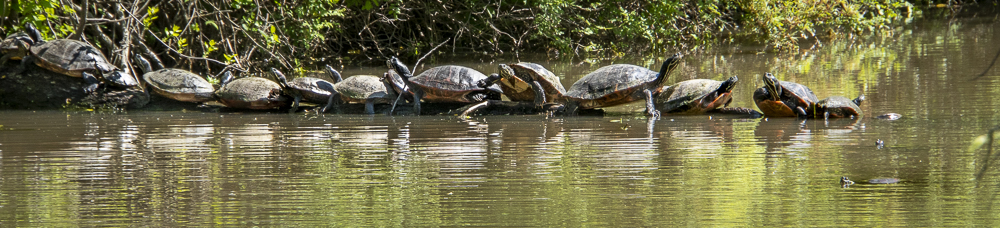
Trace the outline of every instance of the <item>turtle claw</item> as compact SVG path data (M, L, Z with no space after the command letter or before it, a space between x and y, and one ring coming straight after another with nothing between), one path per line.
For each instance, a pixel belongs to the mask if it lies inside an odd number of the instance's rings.
M83 88L83 89L85 93L89 94L94 92L99 88L99 84L90 84Z

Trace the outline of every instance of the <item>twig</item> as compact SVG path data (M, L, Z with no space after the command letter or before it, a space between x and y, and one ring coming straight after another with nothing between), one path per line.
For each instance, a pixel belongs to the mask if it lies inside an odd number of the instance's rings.
M418 66L421 61L432 53L440 47L444 45L446 43L452 39L450 38L447 39L433 48L422 56L422 57L418 59L414 65L413 70L412 72L416 72Z

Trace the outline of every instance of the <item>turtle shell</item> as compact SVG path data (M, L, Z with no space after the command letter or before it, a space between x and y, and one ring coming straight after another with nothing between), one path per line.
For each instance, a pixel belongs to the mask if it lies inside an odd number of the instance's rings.
M283 96L281 86L276 82L267 79L256 77L248 77L234 80L225 84L215 93L221 103L231 108L264 109L271 109L283 107L287 105L289 100L286 96Z
M767 73L764 78L765 86L757 89L754 93L754 99L757 106L766 116L773 117L792 117L799 116L796 111L799 107L806 111L806 116L810 115L814 106L818 99L812 91L807 87L798 83L783 81L779 81L771 74ZM780 92L774 95L768 87L773 85L776 88L780 88ZM778 84L774 84L775 80Z
M724 82L720 81L707 79L696 79L683 81L673 85L663 87L662 92L657 95L654 102L658 110L668 113L677 114L703 114L708 111L723 107L729 104L732 99L731 93L735 86L737 79L735 76Z
M161 69L143 74L143 79L154 92L162 96L179 101L190 102L203 102L215 99L213 96L214 90L213 85L200 76L196 74L186 70L170 68L171 69Z
M86 71L100 72L101 73L110 72L118 68L108 62L106 57L97 49L81 41L65 39L59 39L31 46L30 49L30 54L36 58L35 63L39 66L58 73L74 77L82 77L82 73Z
M832 96L815 103L816 110L812 113L818 118L834 117L839 118L859 116L863 113L858 106L861 100L863 100L863 96L856 100L852 100L848 98L840 96Z
M324 104L328 102L331 91L336 91L333 83L325 80L313 77L299 77L292 80L288 83L289 87L300 91L303 99L309 102L320 104Z
M533 101L535 98L535 92L527 81L538 81L545 93L546 101L551 102L558 102L564 99L566 91L560 80L555 74L538 64L525 62L508 65L502 64L499 66L502 78L505 79L500 82L504 95L513 101Z
M488 99L499 99L502 92L500 86L495 84L484 88L480 87L479 83L487 78L487 76L476 70L466 67L449 65L432 68L408 80L421 88L425 95L421 98L428 102L443 102L470 103L479 101L470 100L468 95L474 92L483 92L487 94Z
M390 102L391 97L391 93L387 90L386 86L379 77L371 75L355 75L347 78L333 86L341 95L342 100L349 103L365 103L367 99L376 99L377 102L384 103Z

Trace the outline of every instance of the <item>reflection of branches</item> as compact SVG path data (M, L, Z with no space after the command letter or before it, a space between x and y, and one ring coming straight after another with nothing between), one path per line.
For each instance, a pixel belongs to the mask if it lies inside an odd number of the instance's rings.
M989 168L994 160L1000 159L1000 156L993 157L991 158L993 151L993 147L994 135L997 130L1000 130L1000 126L998 126L988 131L986 137L987 142L985 144L987 147L987 151L984 157L984 163L980 170L976 173L977 186L978 184L978 180L981 180L983 176Z
M999 57L1000 59L1000 50L998 50L997 53L989 66L986 67L986 69L984 69L984 71L977 76L972 79L973 80L975 80L981 77L986 75L989 71L996 63L998 59Z

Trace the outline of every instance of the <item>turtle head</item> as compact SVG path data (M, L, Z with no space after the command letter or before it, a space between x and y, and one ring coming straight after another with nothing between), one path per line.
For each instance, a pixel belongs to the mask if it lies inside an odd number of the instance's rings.
M148 73L153 71L151 66L150 62L138 54L134 54L134 59L138 62L140 66L143 71L144 72Z
M395 83L392 80L390 72L385 72L380 80L383 84L384 85L388 95L391 97L395 97L399 94L396 93L397 89L402 90L402 88Z
M525 80L517 76L517 75L513 68L506 64L499 64L498 69L500 73L499 74L502 78L511 81L515 80L525 81Z
M500 81L502 79L501 75L497 74L498 73L494 73L482 80L481 80L477 83L479 87L485 88L493 85Z
M103 77L108 81L119 87L126 88L138 86L138 82L132 75L127 72L120 70L116 69L116 70L111 71L104 74Z
M663 62L662 64L654 86L658 88L662 83L667 81L670 73L679 66L683 57L682 53L678 52Z
M765 76L763 77L764 87L768 92L772 100L780 100L780 95L782 94L783 90L780 84L779 80L770 73L765 73Z
M329 75L332 80L332 83L338 83L342 81L342 77L341 74L332 67L329 65L325 65L325 68Z
M732 91L735 87L738 81L738 77L736 76L732 76L721 84L717 91L717 92L721 94L724 93L728 93Z
M859 106L860 106L863 101L865 100L865 96L862 94L863 95L858 95L860 96L853 100L852 101L852 102Z
M43 38L39 30L36 29L32 23L26 21L25 26L25 32L28 34L32 41L31 45L35 45L34 44L39 42L43 42Z
M409 78L413 76L412 74L406 66L400 62L400 60L396 57L394 56L387 60L387 64L389 68L394 70L405 80L409 80Z
M271 70L274 75L275 76L277 81L281 86L283 88L287 88L288 86L287 80L284 74L277 69L272 67Z
M225 71L223 74L219 83L220 88L221 87L232 81L234 78L234 77L230 71Z

